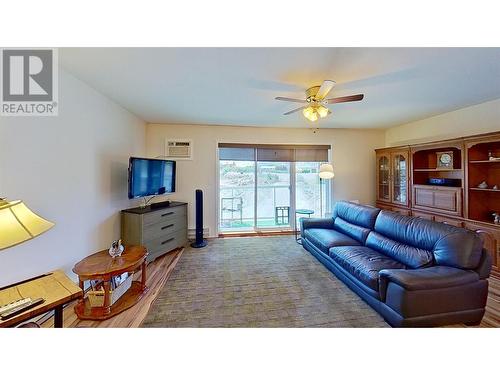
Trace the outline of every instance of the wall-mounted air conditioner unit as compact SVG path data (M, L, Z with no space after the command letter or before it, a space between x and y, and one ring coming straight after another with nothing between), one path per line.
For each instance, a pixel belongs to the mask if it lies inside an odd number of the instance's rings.
M165 158L173 160L193 160L193 141L189 139L165 139Z

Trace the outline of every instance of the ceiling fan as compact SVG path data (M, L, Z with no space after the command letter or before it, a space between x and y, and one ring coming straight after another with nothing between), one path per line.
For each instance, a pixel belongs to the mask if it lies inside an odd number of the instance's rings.
M291 102L304 103L305 105L301 107L285 113L283 115L288 115L302 110L304 116L309 120L313 122L332 113L326 106L327 104L331 104L347 102L359 101L363 99L364 95L360 94L334 98L326 99L326 97L332 89L335 84L335 82L331 80L326 80L319 86L313 86L306 90L306 99L298 99L282 97L276 97L275 100L287 101Z

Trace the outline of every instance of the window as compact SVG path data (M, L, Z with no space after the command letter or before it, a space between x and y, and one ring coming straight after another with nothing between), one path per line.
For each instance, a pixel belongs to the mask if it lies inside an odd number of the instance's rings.
M323 217L328 210L331 193L329 181L321 180L318 175L320 164L328 161L329 146L304 146L219 144L219 232L240 231L253 231L263 229L295 229L295 209L307 209L315 211L312 217Z

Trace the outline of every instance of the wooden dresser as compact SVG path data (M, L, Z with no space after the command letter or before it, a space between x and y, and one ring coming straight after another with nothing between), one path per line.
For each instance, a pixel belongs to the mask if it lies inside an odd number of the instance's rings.
M493 212L500 213L500 160L493 160L500 155L500 132L434 142L380 149L376 149L377 187L377 206L383 209L465 228L475 231L483 238L485 248L490 252L493 263L492 275L500 277L500 225L493 223ZM431 185L429 180L438 178L447 179L452 186ZM443 166L438 159L443 154L448 154L449 164ZM484 180L488 184L487 188L478 187ZM492 189L495 184L499 189Z
M125 245L140 245L145 246L149 254L147 258L148 263L174 249L187 245L187 203L179 202L171 202L169 206L158 208L151 208L151 205L144 208L139 207L123 210L121 213L121 234L122 240Z

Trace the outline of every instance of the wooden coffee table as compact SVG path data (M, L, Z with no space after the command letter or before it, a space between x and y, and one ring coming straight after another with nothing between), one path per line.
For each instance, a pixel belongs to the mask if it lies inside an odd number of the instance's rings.
M80 288L84 289L84 281L91 280L102 281L104 292L104 305L101 307L91 307L88 298L84 296L77 304L74 309L76 314L80 319L95 320L104 320L116 315L133 306L141 299L148 289L146 286L146 258L148 254L146 248L142 246L126 246L124 251L120 257L112 258L106 249L85 258L74 266L73 272L78 275ZM125 272L134 273L141 269L141 281L133 281L131 286L120 299L111 306L110 289L111 278L122 274Z

